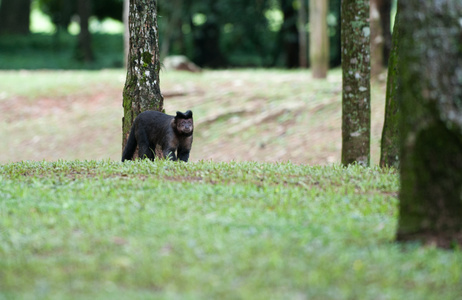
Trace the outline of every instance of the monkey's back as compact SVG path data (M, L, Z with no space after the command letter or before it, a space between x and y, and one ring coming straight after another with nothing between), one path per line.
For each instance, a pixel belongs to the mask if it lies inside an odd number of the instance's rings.
M139 114L135 120L135 131L137 138L140 138L140 135L146 135L150 142L151 146L158 144L162 145L167 137L167 140L173 133L172 123L174 116L169 115L156 111L146 111Z

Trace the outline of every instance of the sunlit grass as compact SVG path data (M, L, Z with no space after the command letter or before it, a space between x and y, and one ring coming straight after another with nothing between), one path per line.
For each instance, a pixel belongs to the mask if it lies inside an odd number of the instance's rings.
M187 164L164 161L111 162L105 161L22 162L0 166L0 297L62 299L114 298L211 299L456 299L462 291L461 251L444 251L429 247L401 246L393 242L396 227L398 178L395 170L354 166L346 168L338 166L310 167L284 163L273 164L255 163L217 163L205 161Z

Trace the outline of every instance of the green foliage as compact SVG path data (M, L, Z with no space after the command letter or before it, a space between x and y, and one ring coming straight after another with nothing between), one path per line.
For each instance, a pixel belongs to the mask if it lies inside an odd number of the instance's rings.
M214 63L221 67L229 65L239 67L248 66L266 67L273 66L286 67L283 57L292 54L286 52L284 41L296 42L298 38L296 33L288 31L287 27L297 22L297 1L292 0L286 1L256 1L238 0L232 1L218 0L185 1L177 0L175 1L167 1L159 3L159 14L160 42L162 46L168 39L170 43L170 54L181 54L186 55L200 65L215 67L211 61L217 59ZM339 12L340 1L331 1L330 11L330 20L335 20L329 24L332 38L331 47L331 60L334 65L338 65L340 56L339 41ZM295 9L292 14L284 16L281 6L287 6ZM178 14L178 9L182 10Z
M310 167L285 163L274 164L248 163L215 163L206 161L185 164L166 161L145 161L123 163L108 161L19 162L0 166L0 298L86 299L90 298L223 299L291 299L295 298L320 299L455 299L462 293L461 251L448 252L429 247L400 246L392 243L396 226L398 178L395 169L364 168L357 166Z
M6 36L4 35L0 37L0 69L87 69L118 68L122 67L124 59L123 54L123 39L122 35L101 34L93 34L92 41L92 46L95 56L95 61L91 63L83 63L77 60L76 54L77 36L62 33L57 35L34 34L27 36Z
M42 11L49 16L52 22L57 26L59 26L66 31L73 15L77 14L77 0L35 0ZM101 20L107 17L122 21L123 9L123 0L98 0L96 1L91 1L91 8L92 14Z
M238 67L286 67L285 56L296 57L295 53L288 53L284 41L296 42L297 35L284 29L285 25L296 22L297 2L293 0L285 1L286 5L296 8L292 14L284 17L279 0L248 1L244 0L229 1L223 0L207 0L195 1L174 0L170 1L158 1L158 17L160 45L170 44L168 54L174 55L178 54L185 55L200 65L211 67L233 66ZM0 37L0 69L30 69L43 68L52 69L109 68L123 66L123 49L122 36L110 37L93 34L92 41L97 61L92 64L83 65L75 60L76 52L76 37L68 36L68 29L75 35L78 31L78 25L70 19L77 14L76 0L34 0L32 6L34 12L40 11L50 18L53 27L59 35L52 36L34 35L26 37ZM334 0L330 2L329 24L331 40L330 45L330 59L333 66L339 65L340 50L339 32L339 0ZM123 0L99 0L92 3L92 19L102 20L106 17L121 21ZM13 45L14 51L4 52L4 47Z

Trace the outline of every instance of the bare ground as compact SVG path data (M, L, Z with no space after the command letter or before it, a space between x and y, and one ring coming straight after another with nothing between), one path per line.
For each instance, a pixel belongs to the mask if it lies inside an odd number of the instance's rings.
M341 76L338 69L331 72L327 80L316 81L312 79L309 71L299 71L236 70L232 71L206 71L200 74L193 74L182 72L161 72L161 88L165 98L165 109L169 114L190 109L194 111L195 125L194 144L190 160L239 161L262 161L269 162L286 161L314 165L336 163L340 162L341 140ZM93 159L120 159L121 145L122 93L125 72L120 71L106 76L110 79L98 80L98 76L69 93L59 93L36 92L32 96L14 92L0 93L0 136L2 140L0 148L0 163L24 160ZM382 128L384 111L384 81L373 84L372 115L372 163L378 163L380 137ZM32 80L37 76L48 76L38 71L28 73L25 80Z

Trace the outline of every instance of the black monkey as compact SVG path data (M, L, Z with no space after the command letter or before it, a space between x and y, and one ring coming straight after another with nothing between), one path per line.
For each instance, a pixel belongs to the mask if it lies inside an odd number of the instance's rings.
M156 146L159 145L162 150L162 156L165 158L169 157L174 161L178 159L187 162L191 150L193 138L193 113L189 110L184 113L178 111L175 117L170 115L155 111L146 111L139 114L136 118L131 129L122 157L122 162L126 160L131 160L138 144L139 148L138 154L140 158L148 158L153 160L155 155Z

